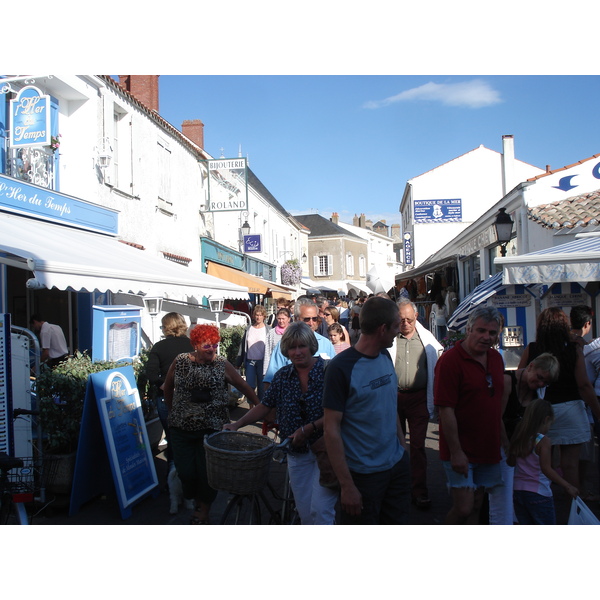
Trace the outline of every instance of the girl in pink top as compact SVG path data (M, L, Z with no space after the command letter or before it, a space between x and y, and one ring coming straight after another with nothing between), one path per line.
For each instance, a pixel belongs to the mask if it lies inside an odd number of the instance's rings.
M328 333L331 343L332 343L337 354L350 347L350 343L346 339L343 327L338 323L336 322L328 326Z
M550 403L542 399L536 399L527 406L522 420L519 424L511 440L507 463L511 466L516 466L513 487L514 510L519 524L523 525L532 524L556 524L551 481L563 487L567 493L574 497L578 496L578 490L559 475L551 466L551 441L546 435L553 421L554 413Z

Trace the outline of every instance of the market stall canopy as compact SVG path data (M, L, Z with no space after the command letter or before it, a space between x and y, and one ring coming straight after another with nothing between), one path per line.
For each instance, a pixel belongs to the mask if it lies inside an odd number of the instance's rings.
M448 329L457 331L465 327L470 314L477 305L481 304L496 293L499 289L503 287L502 276L502 271L486 280L479 285L468 295L463 300L456 308L447 322Z
M192 297L201 302L202 297L214 295L234 299L248 299L248 289L205 274L200 271L157 257L107 236L28 218L6 214L0 214L0 263L35 272L34 277L28 281L28 287L78 291L92 291L150 295L163 294Z
M522 255L496 258L495 263L503 266L503 283L508 284L521 284L542 283L548 285L559 282L579 282L600 281L600 236L595 236L582 237L561 245Z
M287 289L279 285L241 271L212 261L208 261L207 274L214 276L248 288L249 293L258 294L266 294L270 292L275 296L285 298L291 301L292 295L292 287Z

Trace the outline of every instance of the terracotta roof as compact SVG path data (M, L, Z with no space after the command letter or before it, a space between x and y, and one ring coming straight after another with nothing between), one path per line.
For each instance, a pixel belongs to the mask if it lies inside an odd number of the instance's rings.
M144 246L137 243L127 241L123 240L117 240L120 242L129 246L136 248L140 250L145 250L145 248Z
M557 169L551 170L547 166L547 171L544 173L531 178L526 181L533 181L558 172L566 170L573 167L584 163L590 160L600 157L600 154L596 154L588 158L584 159L572 164Z
M162 252L164 257L169 260L182 264L186 264L186 265L192 261L192 259L190 258L163 251Z
M528 218L538 223L547 228L558 229L580 227L590 227L600 225L600 189L592 192L585 193L552 203L542 204L528 209Z

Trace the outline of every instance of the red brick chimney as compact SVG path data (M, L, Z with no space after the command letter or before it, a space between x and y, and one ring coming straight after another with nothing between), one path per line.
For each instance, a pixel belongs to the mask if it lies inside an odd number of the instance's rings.
M199 120L187 120L182 123L182 133L189 139L202 149L204 149L204 124Z
M134 96L147 107L157 113L159 109L159 90L158 83L159 75L119 75L119 82L126 90Z

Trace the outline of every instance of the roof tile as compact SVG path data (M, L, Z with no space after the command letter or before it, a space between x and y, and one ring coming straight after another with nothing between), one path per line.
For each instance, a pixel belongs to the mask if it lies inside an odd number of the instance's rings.
M578 226L596 226L600 221L600 189L575 196L559 201L547 204L542 204L528 209L528 218L533 221L538 223L545 227L555 229L572 228Z

